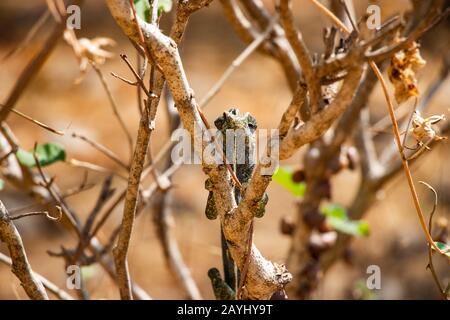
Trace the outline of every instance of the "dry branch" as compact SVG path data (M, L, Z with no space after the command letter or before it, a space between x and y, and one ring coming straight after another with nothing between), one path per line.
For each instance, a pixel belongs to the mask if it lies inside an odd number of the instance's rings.
M34 300L48 300L48 297L44 287L40 279L33 272L29 263L21 237L18 231L9 216L6 208L0 200L0 240L7 244L12 262L12 271L20 281L22 286L29 297Z

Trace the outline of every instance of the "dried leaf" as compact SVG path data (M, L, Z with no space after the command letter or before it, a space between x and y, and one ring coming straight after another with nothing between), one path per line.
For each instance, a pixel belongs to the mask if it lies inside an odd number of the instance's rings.
M113 46L117 43L115 41L109 38L103 37L98 37L91 39L83 38L77 39L75 34L73 30L67 29L64 34L64 38L69 45L73 48L75 55L79 62L79 68L81 73L80 77L76 80L76 84L77 83L81 82L87 72L87 70L89 63L97 65L101 65L105 63L106 59L111 58L115 55L110 52L105 50L103 47L109 46Z
M438 141L446 138L442 137L437 134L433 127L433 125L445 119L445 115L435 115L425 118L422 117L419 111L415 111L413 115L412 122L412 127L411 129L413 137L414 137L419 145L423 145L429 141L434 140Z
M419 96L419 91L417 85L416 73L425 66L426 62L420 55L419 47L415 41L409 47L402 51L398 52L392 57L388 72L390 82L394 85L396 102L400 104L413 96Z

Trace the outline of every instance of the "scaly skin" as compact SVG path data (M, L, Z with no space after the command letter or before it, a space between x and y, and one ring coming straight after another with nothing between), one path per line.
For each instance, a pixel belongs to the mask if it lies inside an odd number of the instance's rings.
M232 167L235 172L237 177L244 189L247 185L253 173L255 165L250 160L251 153L255 151L255 133L257 126L256 120L250 113L241 114L238 109L232 108L214 121L215 125L222 134L223 140L223 149L227 157L227 161ZM205 189L209 191L205 214L208 219L213 220L217 218L217 212L213 196L213 187L212 182L208 179L205 183ZM266 192L258 205L258 209L255 213L255 217L260 218L265 214L265 206L269 200ZM237 141L230 141L227 149L227 130L236 130L233 135ZM241 197L239 188L235 188L235 194L236 202L239 203ZM244 142L244 145L235 142Z
M253 173L255 165L253 156L255 151L255 133L257 126L256 119L248 113L241 114L238 109L231 109L215 120L214 124L221 133L221 138L223 142L222 147L228 162L232 168L241 184L244 190L249 182ZM221 229L222 256L224 272L224 280L221 279L217 269L211 269L208 275L210 276L215 294L217 299L229 299L232 293L233 299L237 289L239 278L239 273L232 258L228 248L228 244ZM209 191L205 214L208 219L212 220L216 219L218 214L213 195L213 185L210 179L205 181L205 189ZM265 206L268 201L268 197L265 193L258 205L254 216L259 218L263 216L265 212ZM234 194L236 202L239 203L241 199L241 190L235 187Z

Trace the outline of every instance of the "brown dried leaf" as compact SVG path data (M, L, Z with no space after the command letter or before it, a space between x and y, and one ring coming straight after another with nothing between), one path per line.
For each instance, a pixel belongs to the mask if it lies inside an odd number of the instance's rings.
M73 30L67 29L64 34L64 38L69 45L73 48L75 55L79 62L79 67L81 74L79 78L74 82L78 83L81 82L85 75L86 74L89 63L97 65L101 65L105 63L106 59L111 58L115 55L102 47L109 46L113 46L117 43L115 41L109 38L103 37L99 37L91 39L83 38L77 39L75 34Z
M409 47L402 51L398 52L392 57L388 72L390 82L394 85L395 91L395 96L397 103L401 104L402 103L412 96L419 96L419 91L417 85L416 73L426 65L426 61L421 57L418 44L414 41Z
M413 115L412 122L412 129L411 129L413 137L414 137L419 145L425 144L429 141L434 140L438 141L446 138L439 136L433 128L433 125L445 119L445 115L435 115L425 118L421 116L420 112L416 111Z

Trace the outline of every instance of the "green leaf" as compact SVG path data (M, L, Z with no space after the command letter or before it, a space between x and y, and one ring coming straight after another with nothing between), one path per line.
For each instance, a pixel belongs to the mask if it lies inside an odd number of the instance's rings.
M39 164L43 167L50 165L58 161L64 161L66 157L64 146L57 143L46 143L37 145L36 150L36 155L39 161ZM16 154L18 159L21 164L27 167L31 168L37 166L33 155L33 151L27 151L21 148L20 147Z
M90 265L88 266L82 266L81 269L81 274L83 279L88 280L89 280L97 276L98 274L98 270L95 265Z
M150 20L150 8L149 1L147 0L134 0L134 3L137 15L142 19L147 22L151 21Z
M327 221L330 226L334 229L340 232L351 235L356 236L368 236L370 231L368 223L364 221L360 221L350 220L345 209L341 206L333 204L331 204L321 208L321 212L327 217Z
M136 12L140 18L141 17L145 22L150 22L151 14L150 10L151 10L149 3L149 0L134 0L135 8L136 8ZM172 8L172 0L158 0L154 0L155 2L157 1L158 11L158 16L159 16L164 12L170 12Z
M282 186L294 195L294 196L299 197L303 197L304 195L306 186L304 182L298 183L294 182L292 178L293 174L293 172L292 168L288 167L278 167L273 176L272 177L273 181L274 181Z
M435 241L436 246L442 251L443 251L448 258L450 258L450 245L441 242Z
M0 180L0 189L1 191L4 187L4 182L1 178Z
M166 12L166 13L171 11L172 7L172 0L158 0L158 16L159 16L163 13L161 12Z

